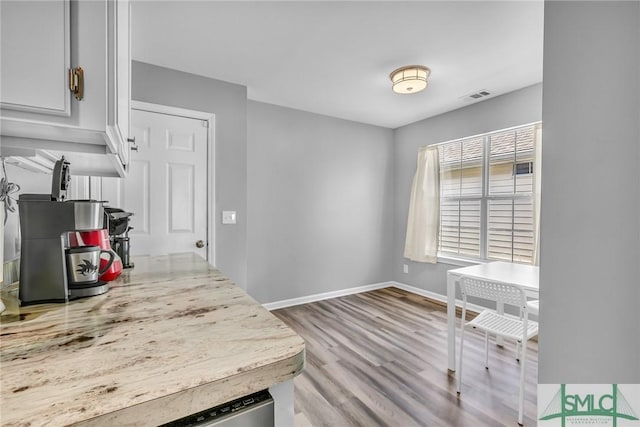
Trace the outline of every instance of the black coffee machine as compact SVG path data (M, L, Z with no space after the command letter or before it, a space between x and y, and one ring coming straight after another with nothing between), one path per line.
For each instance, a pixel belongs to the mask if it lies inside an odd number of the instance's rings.
M122 209L104 206L105 218L105 223L104 228L107 229L109 234L112 248L119 256L125 269L134 267L134 264L130 260L130 239L127 233L134 228L129 226L129 221L133 213L124 211Z
M65 253L65 246L68 233L74 231L92 231L101 229L103 213L102 202L93 200L67 200L67 192L70 180L70 164L63 157L54 164L51 194L21 194L18 201L21 238L21 248L19 298L22 305L50 302L65 302L72 298L98 295L108 291L108 285L103 282L95 282L84 284L70 284L67 275L67 261Z

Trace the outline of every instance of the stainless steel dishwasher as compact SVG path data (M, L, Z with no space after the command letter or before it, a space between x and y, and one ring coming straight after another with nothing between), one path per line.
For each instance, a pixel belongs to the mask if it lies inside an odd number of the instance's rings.
M255 393L180 419L164 424L159 427L207 427L211 426L220 427L274 427L274 400L266 389L265 390Z

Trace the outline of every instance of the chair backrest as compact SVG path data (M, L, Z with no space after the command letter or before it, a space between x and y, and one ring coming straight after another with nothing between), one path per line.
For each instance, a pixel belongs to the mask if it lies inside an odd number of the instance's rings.
M526 310L526 297L523 289L515 285L472 278L467 277L463 277L460 282L461 290L464 302L466 302L466 295L493 301L498 301L503 303L517 306Z

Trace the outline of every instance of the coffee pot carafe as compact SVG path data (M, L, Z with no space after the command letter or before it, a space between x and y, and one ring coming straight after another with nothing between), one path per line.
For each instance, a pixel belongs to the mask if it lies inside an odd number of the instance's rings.
M133 268L134 264L130 260L130 242L129 233L134 227L128 227L125 232L124 236L114 236L113 239L114 248L122 260L123 268Z
M123 209L105 206L105 229L108 229L111 241L111 245L121 259L124 270L125 269L133 268L134 264L130 260L130 243L129 232L134 228L129 226L130 217L134 215L133 213L124 211Z

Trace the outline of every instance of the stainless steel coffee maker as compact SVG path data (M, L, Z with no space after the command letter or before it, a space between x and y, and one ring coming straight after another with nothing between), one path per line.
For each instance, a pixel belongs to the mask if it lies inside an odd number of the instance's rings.
M103 225L103 208L101 202L88 200L66 200L70 180L69 163L63 158L56 163L54 168L51 194L21 194L18 201L21 237L21 253L19 291L19 298L22 305L50 302L65 302L74 297L97 295L108 291L108 284L101 282L75 289L68 285L65 251L65 243L69 231L84 231L101 229Z

